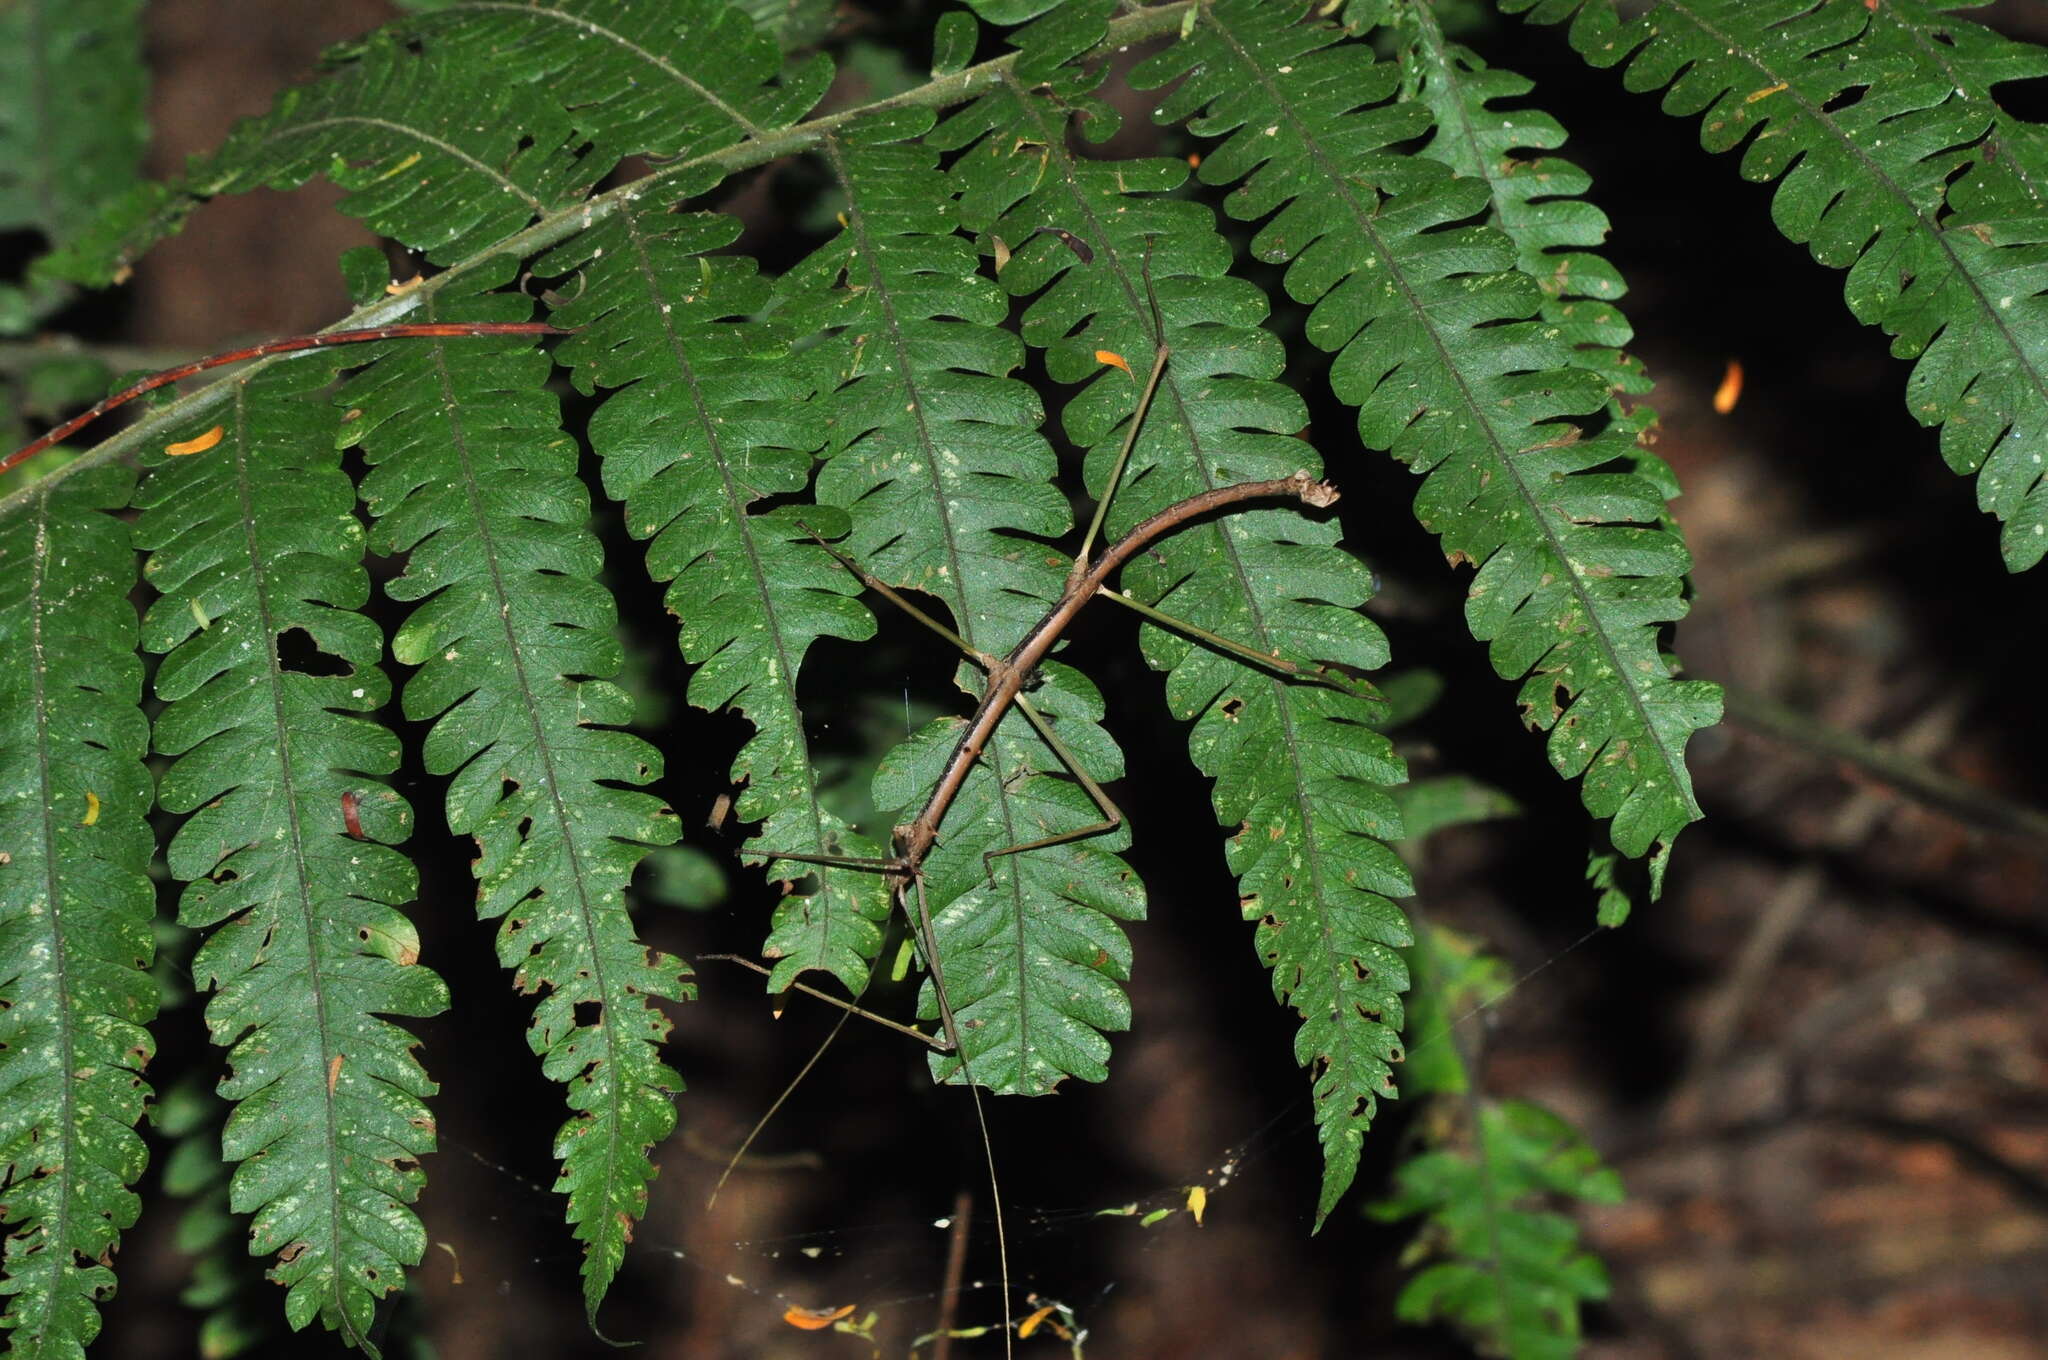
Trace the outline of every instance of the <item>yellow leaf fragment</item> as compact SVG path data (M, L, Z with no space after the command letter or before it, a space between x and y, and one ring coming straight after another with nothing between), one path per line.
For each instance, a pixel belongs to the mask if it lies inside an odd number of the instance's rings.
M1199 1227L1202 1223L1207 1199L1207 1190L1205 1186L1197 1185L1189 1188L1185 1204Z
M1725 415L1732 412L1740 398L1743 382L1743 368L1739 360L1729 359L1727 363L1723 378L1712 399L1712 407L1716 413Z
M855 1306L850 1304L834 1309L808 1309L792 1305L784 1312L783 1321L788 1325L803 1330L822 1330L853 1313Z
M1745 104L1752 104L1788 88L1787 83L1781 82L1774 85L1752 92L1745 97Z
M95 793L88 790L85 794L86 804L86 812L80 824L84 826L91 826L96 824L99 818L101 807L101 801Z
M164 452L170 456L184 456L200 453L208 450L220 443L224 435L224 426L216 425L208 431L190 440L171 443L165 446Z
M423 157L423 152L414 152L395 164L388 170L378 177L380 180L387 179L402 173L418 163Z

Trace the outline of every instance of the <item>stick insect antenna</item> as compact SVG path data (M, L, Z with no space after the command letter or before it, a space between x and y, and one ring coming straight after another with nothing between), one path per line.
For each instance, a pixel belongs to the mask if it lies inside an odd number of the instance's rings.
M1148 415L1163 375L1170 351L1150 268L1153 240L1147 235L1141 260L1141 274L1150 310L1154 348L1153 364L1127 426L1125 436L1074 561L1069 586L1087 570L1091 553L1142 427Z

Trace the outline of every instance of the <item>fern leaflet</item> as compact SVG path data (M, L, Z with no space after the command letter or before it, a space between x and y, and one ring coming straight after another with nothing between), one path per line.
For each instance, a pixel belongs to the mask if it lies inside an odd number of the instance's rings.
M156 242L176 232L192 210L207 199L262 188L293 189L321 173L348 192L339 207L441 264L462 261L539 218L575 205L611 166L586 154L580 137L562 113L528 86L503 80L474 66L374 40L338 73L284 93L270 114L241 122L218 151L192 159L181 179L169 185L149 184L115 204L54 263L65 277L102 285Z
M1549 731L1548 758L1562 776L1584 775L1583 799L1626 854L1649 854L1656 884L1677 832L1700 815L1682 759L1689 733L1719 719L1718 693L1710 684L1674 681L1656 640L1659 627L1683 613L1684 543L1661 526L1665 498L1653 482L1600 468L1634 459L1632 429L1580 429L1569 418L1606 411L1611 383L1600 371L1575 365L1563 334L1540 320L1542 290L1516 267L1516 245L1492 227L1465 224L1492 203L1486 182L1454 178L1442 165L1388 149L1429 129L1426 106L1394 99L1401 72L1326 24L1290 24L1284 14L1246 0L1218 0L1188 38L1133 72L1144 87L1182 78L1157 115L1221 140L1198 170L1207 183L1237 186L1225 200L1234 217L1263 220L1251 248L1259 258L1287 265L1285 283L1294 300L1310 305L1307 338L1335 354L1331 387L1358 410L1360 437L1426 474L1415 503L1418 520L1443 537L1448 558L1480 568L1468 593L1467 622L1504 678L1523 680L1519 701L1530 726Z
M810 111L831 81L832 63L821 56L786 70L776 41L725 0L670 0L666 4L621 5L612 0L470 0L380 34L379 42L419 41L454 69L490 72L492 80L555 93L579 133L594 143L600 172L625 155L651 153L684 160L786 127Z
M1068 437L1089 451L1089 486L1101 496L1141 396L1138 377L1100 362L1108 352L1137 367L1163 342L1172 353L1107 521L1117 535L1163 507L1218 485L1281 476L1315 463L1313 450L1290 436L1307 422L1301 401L1278 383L1282 347L1258 326L1267 304L1255 286L1227 276L1231 256L1207 207L1167 197L1187 176L1181 161L1093 162L1067 149L1066 107L1011 80L948 123L939 140L967 147L956 166L968 226L1022 244L1040 228L1066 223L1091 245L1090 264L1048 235L1019 246L1000 276L1009 292L1036 298L1023 315L1026 342L1045 348L1049 376L1085 385L1064 412ZM1295 1058L1311 1068L1325 1168L1318 1223L1350 1184L1378 1096L1391 1094L1406 971L1393 948L1410 942L1405 919L1388 898L1412 891L1406 872L1382 841L1399 834L1399 817L1382 789L1405 776L1360 696L1323 687L1294 685L1150 625L1143 634L1148 661L1168 673L1167 699L1176 716L1194 721L1190 745L1197 767L1215 779L1216 817L1234 831L1229 858L1278 998L1304 1017ZM1364 566L1336 547L1337 529L1286 511L1252 510L1182 529L1133 561L1123 575L1131 594L1199 627L1277 656L1375 669L1386 661L1385 638L1355 610L1371 592ZM1155 290L1164 332L1155 331L1150 297ZM1098 109L1090 132L1112 132Z
M820 855L877 856L882 850L827 810L798 707L797 682L804 655L819 636L863 640L874 633L874 620L855 598L859 588L803 527L830 529L829 510L749 510L760 500L804 491L823 433L808 369L789 356L787 326L745 320L764 309L770 290L747 261L707 254L738 236L739 222L725 216L622 213L546 257L541 267L552 274L582 270L585 291L553 313L556 322L582 330L556 353L584 390L613 389L590 427L609 493L623 502L630 532L649 541L648 566L655 579L674 581L666 600L679 622L681 652L694 664L689 701L707 709L730 707L750 718L757 731L733 765L739 819L762 824L754 839L762 848ZM885 883L875 875L822 874L816 891L782 899L764 953L777 961L768 987L779 992L805 970L830 971L853 993L862 990L890 906Z
M133 606L134 559L117 512L126 505L134 475L107 466L35 492L0 524L0 687L0 1219L7 1224L0 1328L10 1332L9 1353L25 1357L78 1357L101 1327L96 1305L114 1291L108 1259L141 1207L129 1188L143 1171L147 1153L134 1128L150 1092L138 1075L155 1050L145 1026L158 1011L157 987L146 971L153 955L154 891L146 875L154 844L146 820L152 796Z
M969 245L953 232L957 209L930 147L913 139L931 126L929 111L904 110L826 137L825 152L847 204L845 229L782 280L790 311L827 339L819 345L830 456L816 484L819 501L845 509L850 521L846 550L883 581L940 598L967 644L992 655L1007 653L1061 593L1069 560L1045 542L1070 527L1033 391L1007 374L1022 361L1021 345L999 326L1007 311L1002 293L977 274ZM1097 819L1093 805L1018 713L1006 716L963 789L924 870L937 947L974 1081L1002 1093L1045 1094L1064 1076L1101 1081L1109 1047L1099 1031L1127 1028L1130 945L1116 922L1142 916L1142 894L1117 856L1121 835L1056 845L983 863L983 853L1077 829ZM1098 780L1117 777L1122 758L1097 725L1101 702L1089 681L1051 664L1034 699ZM945 719L885 757L874 787L879 806L906 807L925 794L952 745L960 720ZM959 1058L934 1056L934 1075L959 1081ZM963 664L961 686L978 694L979 672ZM939 1013L928 984L919 1004L926 1019Z
M1887 0L1880 20L1873 6L1794 0L1697 0L1662 4L1625 25L1607 0L1503 0L1503 8L1543 23L1572 19L1572 46L1596 66L1628 62L1623 81L1632 91L1668 88L1662 104L1669 114L1704 113L1702 145L1717 153L1746 144L1740 172L1754 182L1780 181L1771 209L1779 229L1826 266L1848 269L1844 297L1853 315L1892 334L1895 356L1918 359L1907 385L1907 407L1922 424L1940 425L1942 456L1958 473L1976 473L1979 505L2003 521L2002 553L2010 570L2030 568L2048 552L2048 482L2042 481L2048 442L2048 306L2034 282L2043 264L2040 187L2048 183L2048 141L1999 114L1986 91L1992 82L2048 71L2048 53L2003 42L1918 0Z
M554 1140L572 1224L586 1248L585 1306L593 1316L646 1202L650 1147L672 1131L678 1078L658 1057L670 1023L654 1002L688 997L679 960L652 953L636 939L623 895L634 868L650 847L677 838L675 815L641 787L660 777L661 761L651 745L619 728L631 720L632 698L611 679L622 665L614 602L596 579L602 550L587 526L588 496L575 476L577 451L544 384L550 362L529 341L465 339L441 344L399 344L345 384L337 398L352 414L345 433L373 465L362 494L377 522L376 551L406 554L406 571L388 587L394 599L420 602L393 639L395 659L419 668L402 693L407 717L435 722L423 749L429 772L454 776L446 802L450 830L477 838L478 916L501 921L497 950L522 991L542 993L527 1040L575 1112ZM436 319L524 320L531 304L519 295L482 293L513 278L514 260L433 301Z
M160 594L143 619L142 645L165 656L157 672L156 750L174 759L159 783L159 805L187 817L168 846L170 873L184 883L180 923L212 931L192 961L214 1042L232 1046L221 1093L237 1103L223 1134L223 1154L239 1165L230 1186L233 1209L254 1215L250 1251L279 1257L270 1276L287 1287L286 1316L296 1329L315 1318L363 1345L376 1299L398 1287L426 1240L408 1205L423 1180L416 1161L434 1147L433 1122L423 1102L435 1089L412 1057L413 1038L378 1015L428 1016L446 1007L445 985L418 961L418 935L398 909L418 888L413 866L388 844L409 831L411 810L377 778L398 766L398 739L362 716L386 702L379 630L356 611L368 596L354 492L330 446L332 421L314 393L332 379L333 361L309 358L235 385L223 439L203 456L161 459L137 494L136 543L151 553L144 574ZM364 840L344 828L344 796L356 798Z

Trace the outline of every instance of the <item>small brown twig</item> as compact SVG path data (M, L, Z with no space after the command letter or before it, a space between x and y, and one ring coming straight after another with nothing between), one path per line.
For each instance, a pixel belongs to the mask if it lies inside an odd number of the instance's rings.
M342 345L405 338L450 338L482 336L568 334L564 329L542 322L450 322L442 323L413 323L295 336L211 355L150 375L96 403L0 461L0 475L67 438L105 414L149 392L212 368L284 354Z
M966 1189L957 1192L949 1226L949 1239L931 1360L949 1360L956 1322L960 1289L964 1278L973 1197Z

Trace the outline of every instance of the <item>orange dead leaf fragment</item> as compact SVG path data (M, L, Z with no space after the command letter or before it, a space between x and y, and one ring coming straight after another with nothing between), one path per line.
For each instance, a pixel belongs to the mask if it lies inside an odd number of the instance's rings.
M335 1091L345 1056L338 1054L330 1060L327 1077L327 1090L329 1095L333 1095Z
M1780 82L1771 86L1751 92L1745 98L1745 104L1753 104L1772 95L1783 91L1789 88L1788 83Z
M1011 251L1002 237L991 235L990 239L992 246L995 270L999 275L1011 259Z
M1716 413L1727 415L1733 410L1740 398L1743 382L1743 369L1739 360L1729 359L1724 376L1712 399L1712 406Z
M850 1304L834 1309L808 1309L792 1305L784 1313L783 1322L798 1329L813 1331L822 1330L853 1313L855 1306Z
M1202 158L1199 153L1190 153L1186 158L1190 168L1199 168Z
M172 443L165 446L164 452L170 456L182 456L200 453L208 450L220 443L224 435L224 426L216 425L204 433L190 440Z
M1046 1305L1035 1311L1019 1324L1017 1333L1018 1339L1028 1339L1056 1310L1056 1305Z
M1133 376L1129 365L1123 356L1113 351L1105 350L1096 350L1093 355L1098 363L1116 367Z

